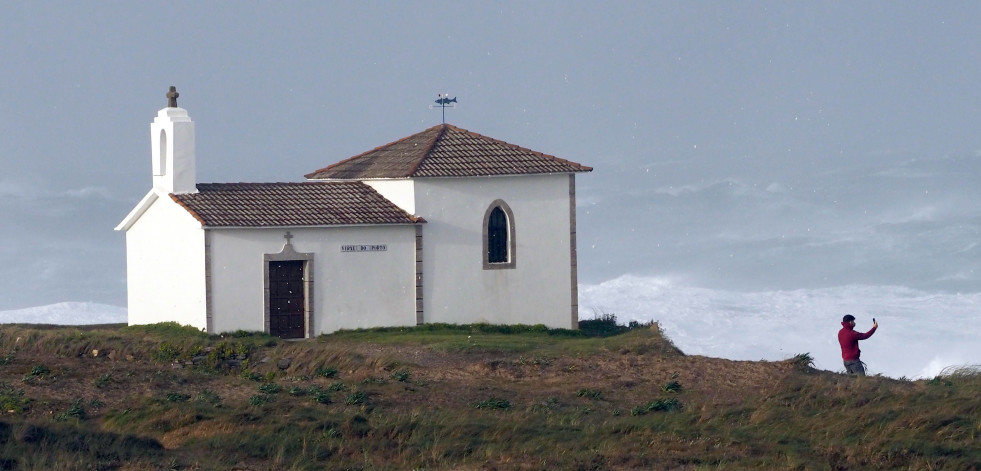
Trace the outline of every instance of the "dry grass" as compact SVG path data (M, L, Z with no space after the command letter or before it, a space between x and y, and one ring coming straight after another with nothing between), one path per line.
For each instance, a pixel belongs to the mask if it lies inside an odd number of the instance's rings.
M0 326L0 402L9 409L0 415L0 469L593 469L981 469L981 377L976 366L952 370L931 381L901 381L877 377L855 378L811 369L799 356L783 362L738 362L682 354L652 325L605 333L606 337L586 337L574 332L492 326L427 326L417 329L345 332L310 341L284 342L260 334L212 338L176 326L65 328ZM284 370L277 363L290 359Z

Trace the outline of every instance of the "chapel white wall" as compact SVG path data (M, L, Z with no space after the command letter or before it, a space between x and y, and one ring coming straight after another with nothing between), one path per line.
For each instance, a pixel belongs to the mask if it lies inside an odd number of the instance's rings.
M572 283L570 239L570 178L568 174L471 178L419 178L415 180L415 200L416 214L425 218L423 249L425 322L467 323L482 322L506 324L543 324L552 328L576 328L572 321ZM483 218L491 203L499 199L507 203L513 213L515 232L515 268L484 270L483 265Z
M387 199L395 204L405 211L410 214L415 214L415 203L414 180L410 179L379 179L375 180L363 180L364 183L370 186Z
M206 329L206 308L204 232L199 223L169 197L163 196L154 200L149 207L126 232L128 303L128 325L134 325L173 321L183 325L189 325L202 329Z
M292 234L293 250L302 253L314 253L313 289L314 335L330 333L338 330L384 326L415 326L415 227L411 225L351 226L323 228L210 229L212 331L216 333L240 330L263 331L265 311L264 292L265 287L263 254L273 254L281 252L285 243L284 235L287 230ZM349 244L388 245L385 252L341 252L341 246Z

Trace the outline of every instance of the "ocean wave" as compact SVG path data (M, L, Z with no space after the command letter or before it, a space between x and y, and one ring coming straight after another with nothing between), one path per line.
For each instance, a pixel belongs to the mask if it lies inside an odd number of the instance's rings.
M718 290L683 285L672 279L626 275L594 285L582 284L579 288L579 315L582 320L601 314L615 314L621 323L657 321L675 344L686 353L741 360L782 360L800 353L810 353L819 369L843 371L836 335L843 315L856 315L859 331L871 329L873 317L881 325L874 336L860 343L870 373L893 377L931 378L949 366L981 363L981 316L977 316L981 302L981 293L949 293L921 291L900 286L876 286L850 285L831 288L749 292Z

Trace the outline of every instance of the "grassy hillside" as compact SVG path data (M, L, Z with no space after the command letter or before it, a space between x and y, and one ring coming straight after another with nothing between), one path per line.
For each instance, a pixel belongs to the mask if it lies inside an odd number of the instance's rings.
M743 362L684 355L653 326L616 327L607 319L587 322L579 332L530 327L430 325L412 328L346 332L293 343L254 333L212 337L176 325L69 327L0 325L0 469L428 469L531 469L981 469L981 375L969 369L929 380L907 381L876 377L856 378L812 369L806 353L782 362Z

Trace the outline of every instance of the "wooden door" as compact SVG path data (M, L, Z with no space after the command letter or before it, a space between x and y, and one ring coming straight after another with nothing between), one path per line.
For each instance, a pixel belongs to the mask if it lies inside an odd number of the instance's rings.
M303 277L303 261L297 260L295 261L275 261L269 262L270 315L270 334L284 338L304 338L305 316L305 297Z

